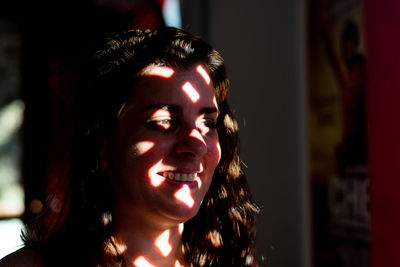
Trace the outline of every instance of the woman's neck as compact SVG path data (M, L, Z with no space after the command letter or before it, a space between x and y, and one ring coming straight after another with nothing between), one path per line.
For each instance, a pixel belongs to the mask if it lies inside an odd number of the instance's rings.
M119 253L123 255L129 266L145 267L158 266L184 266L184 256L182 242L183 223L179 224L164 224L154 223L158 221L151 220L152 224L142 216L136 217L129 221L125 216L122 218L117 215L113 219L113 235Z

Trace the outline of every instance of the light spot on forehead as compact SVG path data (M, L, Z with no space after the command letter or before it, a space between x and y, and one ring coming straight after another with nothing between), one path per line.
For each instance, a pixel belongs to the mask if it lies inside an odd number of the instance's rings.
M211 84L210 83L210 78L208 74L204 68L200 65L198 65L196 69L196 70L203 78L207 85Z
M172 68L164 66L157 66L151 65L147 67L142 71L143 76L144 75L149 76L156 76L164 78L170 78L175 72Z
M200 96L196 89L193 86L190 82L186 82L182 87L182 89L187 95L193 103L195 103L199 100Z

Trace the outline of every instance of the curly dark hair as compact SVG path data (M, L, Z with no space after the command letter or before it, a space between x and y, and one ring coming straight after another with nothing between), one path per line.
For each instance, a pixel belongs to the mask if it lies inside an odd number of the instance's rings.
M220 114L217 120L217 128L222 152L221 159L216 169L209 189L197 214L185 224L182 239L184 247L185 261L193 266L254 266L255 240L255 214L259 211L253 201L239 155L238 127L228 103L227 94L229 85L223 59L217 51L201 39L182 30L170 27L161 27L154 30L132 30L124 32L107 41L103 47L95 53L94 62L91 66L88 81L81 90L82 95L78 104L74 142L69 167L65 177L68 182L65 204L57 222L53 227L34 227L25 234L25 243L35 247L44 256L44 261L51 265L60 256L64 256L63 263L77 265L124 266L122 255L110 256L108 252L110 244L115 247L110 231L113 196L108 175L103 170L99 153L103 145L103 141L111 137L116 125L118 112L128 99L134 83L140 76L144 68L153 65L184 69L197 64L202 64L206 69L212 81ZM74 252L67 255L66 251Z

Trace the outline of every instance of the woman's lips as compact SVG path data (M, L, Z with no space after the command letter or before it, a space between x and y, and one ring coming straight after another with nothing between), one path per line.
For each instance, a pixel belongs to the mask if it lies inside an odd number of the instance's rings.
M170 180L181 182L193 182L197 176L198 173L196 172L189 173L177 172L161 172L160 175Z

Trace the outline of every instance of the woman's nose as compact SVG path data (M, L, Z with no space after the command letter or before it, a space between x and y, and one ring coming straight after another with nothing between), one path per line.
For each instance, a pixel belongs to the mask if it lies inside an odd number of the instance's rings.
M197 129L192 129L190 130L184 132L186 133L182 133L180 137L176 146L176 150L177 154L178 154L185 157L194 158L199 158L206 154L207 150L207 145L203 137Z

